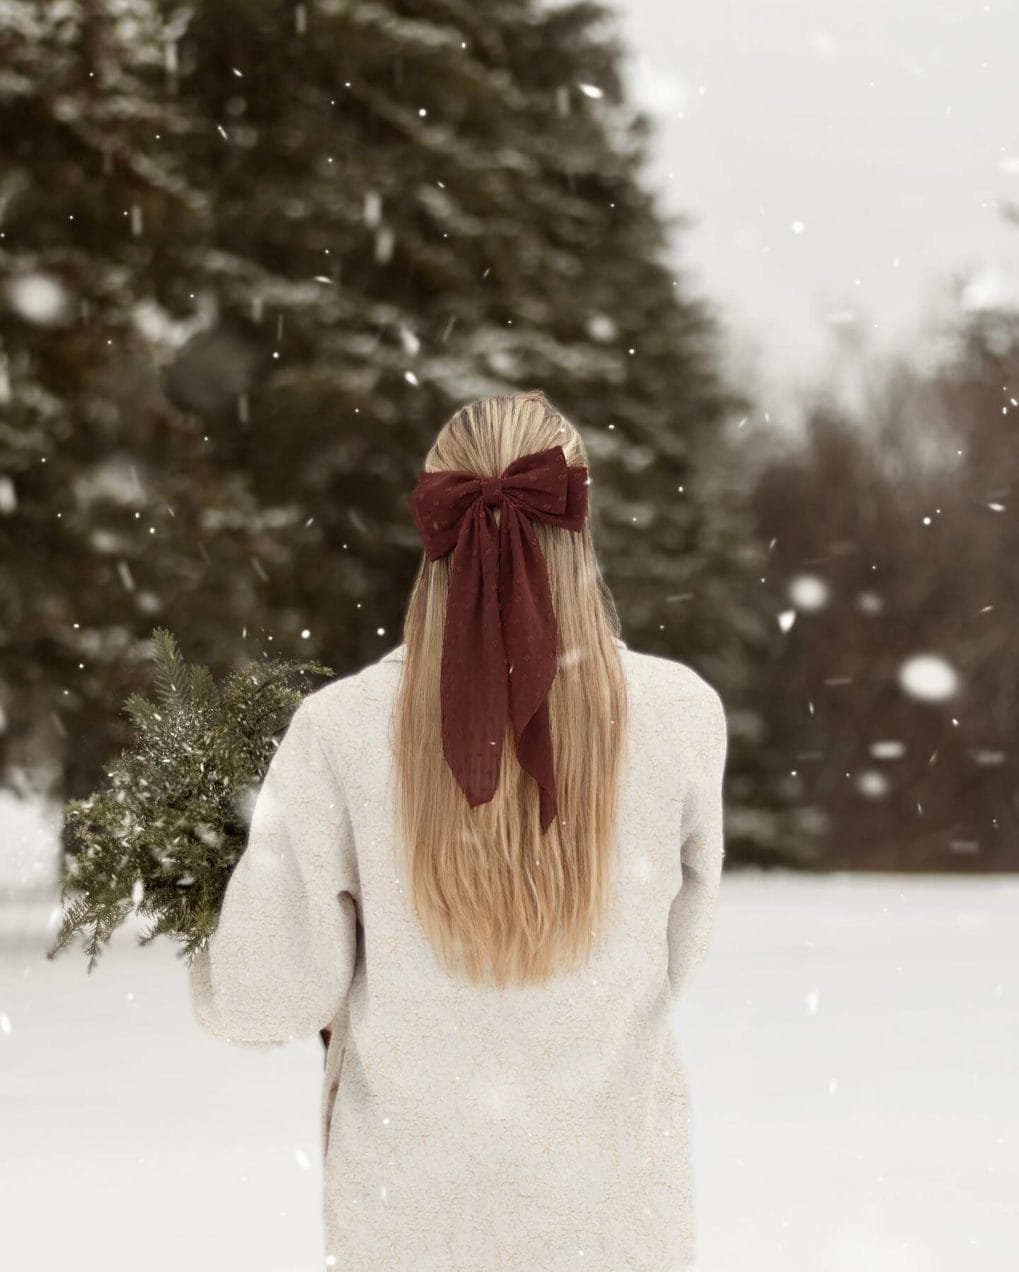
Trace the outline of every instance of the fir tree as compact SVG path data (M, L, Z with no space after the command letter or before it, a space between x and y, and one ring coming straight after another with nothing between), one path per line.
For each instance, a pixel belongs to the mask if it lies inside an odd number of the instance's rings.
M214 209L190 173L187 138L197 127L171 93L166 52L174 27L155 0L48 5L13 1L0 28L0 124L7 159L0 174L0 404L0 649L10 758L43 749L27 733L39 729L62 766L62 795L83 794L95 786L107 755L125 736L110 708L137 685L147 629L163 613L187 623L189 641L202 655L222 664L249 626L254 635L265 620L261 578L279 562L279 518L257 504L243 475L212 464L203 420L174 406L163 387L164 370L198 318L189 261L208 238Z
M792 829L751 758L765 731L739 702L746 669L771 637L757 592L761 564L743 502L729 428L748 403L722 379L720 327L669 261L670 237L684 223L664 216L644 183L651 124L624 99L621 45L609 9L587 2L549 8L532 0L483 0L478 4L250 4L227 0L195 9L176 49L179 100L209 122L201 164L216 200L218 242L204 279L227 313L254 317L272 343L276 372L250 400L245 427L222 434L219 453L253 475L260 498L273 499L285 479L322 535L300 547L292 570L267 584L278 612L308 615L312 629L331 633L330 658L353 669L391 645L420 556L407 498L424 452L442 420L467 397L539 386L582 427L591 453L598 550L633 646L690 661L734 704L730 790L735 800L731 853L761 833L777 856Z
M219 1L214 6L138 0L115 9L68 0L45 30L10 37L24 73L1 89L0 122L22 139L18 172L36 171L32 193L23 178L9 201L7 245L54 266L71 242L90 303L57 332L14 320L7 332L22 421L33 409L38 367L58 367L60 347L81 348L71 376L47 376L53 430L85 429L74 469L93 466L104 437L122 438L125 412L111 407L123 385L144 382L148 415L129 402L128 464L153 478L145 502L75 514L74 552L54 526L73 472L54 482L60 439L24 446L25 424L13 428L23 512L50 537L7 581L6 632L14 632L45 561L65 553L34 647L50 651L38 676L39 705L57 714L80 788L113 740L98 713L122 697L113 670L132 677L137 615L123 615L124 565L152 610L185 601L189 634L210 662L222 658L246 618L287 646L309 632L309 653L350 669L390 646L420 555L407 500L424 451L442 420L467 397L539 386L582 427L591 454L598 550L632 645L692 662L732 701L765 626L752 586L760 569L732 482L728 427L747 404L720 371L721 329L668 259L683 220L664 216L644 182L651 124L624 99L621 42L610 9L587 0L549 8L534 0L447 0L431 5ZM747 767L746 748L761 742L735 712L731 772ZM761 811L760 786L735 784L734 795ZM74 193L86 223L68 235ZM129 345L124 337L138 308L147 318ZM35 247L39 235L51 235L49 258ZM124 359L110 367L107 339ZM106 368L98 384L82 368Z

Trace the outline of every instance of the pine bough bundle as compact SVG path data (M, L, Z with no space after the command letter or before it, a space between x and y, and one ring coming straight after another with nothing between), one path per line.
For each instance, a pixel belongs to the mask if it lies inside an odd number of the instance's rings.
M253 804L281 734L304 695L288 683L295 676L334 674L329 668L311 661L263 660L233 671L219 688L205 666L185 664L172 633L160 627L152 633L156 671L154 700L133 693L122 708L134 722L136 737L109 769L107 788L86 798L68 801L63 808L68 841L62 871L63 924L47 957L52 959L79 931L87 933L88 972L93 971L101 948L133 910L151 919L153 925L138 941L144 946L163 933L181 942L189 960L215 929L230 873L245 848Z

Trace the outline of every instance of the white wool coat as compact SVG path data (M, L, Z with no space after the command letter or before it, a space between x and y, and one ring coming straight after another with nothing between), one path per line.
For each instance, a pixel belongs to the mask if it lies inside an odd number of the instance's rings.
M331 1029L321 1102L325 1267L342 1270L397 1269L409 1272L500 1272L504 1269L677 1272L693 1267L695 1242L691 1106L672 1013L692 970L708 950L723 860L722 783L727 743L724 708L715 688L683 663L634 651L618 640L630 696L629 750L622 777L617 872L606 938L587 967L540 987L472 987L444 972L419 927L391 839L395 776L388 731L406 647L401 645L361 671L314 690L300 704L269 767L255 805L247 846L228 883L217 931L189 967L192 1002L199 1023L215 1035L247 1046L273 1046Z

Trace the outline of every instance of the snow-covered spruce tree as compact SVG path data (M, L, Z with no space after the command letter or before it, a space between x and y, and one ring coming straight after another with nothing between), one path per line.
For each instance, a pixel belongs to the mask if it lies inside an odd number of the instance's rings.
M137 676L134 607L187 619L189 642L212 664L243 627L271 626L282 644L311 633L305 648L346 671L391 642L420 553L406 499L422 454L440 421L466 397L538 385L584 429L592 458L598 547L633 645L687 659L722 689L731 709L730 854L739 859L742 824L783 841L755 767L738 701L744 666L767 633L754 590L759 571L734 486L724 427L745 402L722 381L716 323L669 261L671 222L642 183L650 125L624 101L620 43L610 10L593 2L546 7L534 0L434 4L423 15L399 4L139 0L112 5L67 2L51 21L23 18L5 37L22 71L0 82L0 120L19 141L17 188L6 206L6 248L19 274L58 264L74 244L73 322L36 331L24 315L3 320L9 372L23 414L47 387L52 428L79 439L62 484L69 491L80 468L89 499L75 499L72 552L52 479L59 447L22 446L25 423L11 433L19 514L42 527L35 558L4 581L9 633L46 561L63 552L43 627L39 709L68 734L71 790L90 789L111 743L109 703L125 696L113 675ZM75 351L71 376L49 373L61 347Z
M0 174L0 687L11 736L5 751L11 765L43 751L57 755L64 769L59 796L82 794L96 786L107 753L127 737L115 707L137 685L152 618L167 615L186 628L190 645L214 663L239 646L245 624L255 634L266 614L258 588L279 555L279 528L250 495L244 475L212 463L203 419L175 408L164 390L161 372L198 318L189 264L213 223L210 195L190 178L189 139L206 121L192 121L173 93L172 22L154 0L110 4L72 0L54 6L10 0L0 21L0 127L6 156Z
M431 5L221 2L194 6L175 46L177 102L208 123L188 171L215 198L216 244L197 249L189 274L223 313L256 322L272 344L274 373L246 404L245 424L217 432L217 455L252 475L262 501L290 487L323 535L266 585L278 611L306 614L313 632L329 632L328 660L353 669L391 644L420 553L406 497L433 432L454 407L471 396L538 385L584 429L592 457L598 547L634 646L687 659L717 684L731 705L730 853L736 860L752 836L766 857L794 837L755 765L738 698L744 668L770 634L755 597L760 568L742 511L725 426L745 404L721 379L716 321L670 263L670 232L683 222L665 219L643 182L650 125L624 101L622 51L609 9L591 2L548 7L526 0Z

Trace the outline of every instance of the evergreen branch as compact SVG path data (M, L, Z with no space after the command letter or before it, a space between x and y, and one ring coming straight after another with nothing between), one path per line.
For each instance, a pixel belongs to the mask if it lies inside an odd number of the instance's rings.
M285 728L304 694L288 682L307 675L332 676L332 669L314 661L264 660L235 669L219 687L207 667L187 664L171 631L160 627L153 632L154 700L134 692L123 705L134 726L134 739L107 770L107 786L89 796L64 803L67 850L62 866L61 901L66 907L59 932L46 957L52 959L80 931L91 971L116 928L134 911L154 920L150 930L138 939L141 946L164 934L183 942L188 958L214 932L228 878L245 847L252 797L261 784L276 747L276 736Z

